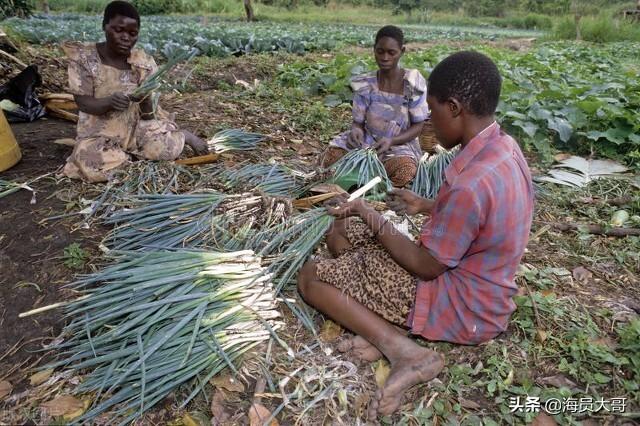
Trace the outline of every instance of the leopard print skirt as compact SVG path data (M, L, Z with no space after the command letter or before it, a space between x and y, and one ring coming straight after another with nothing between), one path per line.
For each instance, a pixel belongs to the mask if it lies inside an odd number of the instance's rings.
M317 263L316 272L319 279L334 286L386 320L397 325L405 325L414 300L416 287L416 278L395 262L384 248L375 238L369 227L360 220L350 220L347 226L346 231L351 247L340 254L337 258L322 260Z

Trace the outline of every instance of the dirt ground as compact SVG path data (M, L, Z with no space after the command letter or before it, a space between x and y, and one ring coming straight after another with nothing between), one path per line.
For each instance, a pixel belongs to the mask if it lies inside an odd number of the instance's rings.
M23 189L0 200L0 285L3 289L0 301L0 376L13 379L12 384L25 382L13 373L23 371L46 356L42 348L59 334L65 321L57 309L24 318L18 318L19 313L62 301L70 296L61 286L70 281L76 271L65 266L62 259L64 248L77 241L85 248L94 248L98 230L72 230L72 222L68 220L43 221L49 217L65 211L65 202L61 195L68 189L65 182L58 183L55 174L71 151L70 147L51 143L56 139L74 137L76 128L72 123L51 119L42 119L32 123L16 124L10 126L22 150L22 159L16 166L0 174L0 178L20 181L49 174L38 181L35 195Z

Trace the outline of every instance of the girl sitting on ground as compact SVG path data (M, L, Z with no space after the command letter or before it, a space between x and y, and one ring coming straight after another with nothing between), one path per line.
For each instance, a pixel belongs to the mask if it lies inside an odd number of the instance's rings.
M330 146L324 155L322 166L327 168L351 150L362 148L375 148L394 186L403 188L415 177L418 162L421 156L421 151L418 139L424 123L429 117L429 111L426 100L427 90L425 79L418 70L399 68L399 61L405 51L403 31L399 28L394 26L385 26L379 30L375 37L374 54L379 70L354 78L351 83L353 91L353 103L352 110L353 120L351 130L339 135L330 142Z
M474 52L460 52L445 59L435 67L429 78L429 104L434 131L441 145L448 149L461 145L461 150L444 172L445 180L435 200L424 199L405 189L393 190L387 204L399 214L428 214L417 244L402 234L383 216L361 199L343 203L328 211L337 218L327 237L327 245L335 258L305 264L298 275L298 289L307 302L356 334L349 344L356 355L370 361L385 355L391 363L390 375L370 406L370 417L390 414L400 406L403 393L415 384L426 382L437 376L444 366L443 356L409 338L405 329L428 340L478 345L495 337L507 328L509 317L516 307L512 297L518 292L514 277L527 243L533 212L533 188L527 164L517 143L501 130L494 117L500 94L501 79L495 64L484 55Z
M134 49L140 28L140 17L134 6L124 1L113 1L107 5L104 13L103 26L106 38L105 42L87 44L66 42L63 48L69 59L69 88L79 108L76 145L64 168L64 174L72 178L79 178L91 182L99 182L108 180L110 172L129 161L130 156L152 160L175 160L182 152L185 144L190 146L197 154L207 153L206 143L189 132L179 130L172 117L158 107L154 113L150 95L143 99L135 99L129 95L151 74L157 70L156 62L142 50Z

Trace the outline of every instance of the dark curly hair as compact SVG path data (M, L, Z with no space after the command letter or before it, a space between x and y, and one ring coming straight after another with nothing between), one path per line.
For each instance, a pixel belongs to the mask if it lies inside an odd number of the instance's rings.
M384 37L388 37L392 38L398 42L401 48L404 44L404 35L402 30L398 27L392 25L388 25L381 28L377 33L375 37L375 41L374 45L377 45L380 39Z
M480 53L472 51L462 51L449 56L436 65L428 79L428 92L430 96L434 96L441 103L450 98L455 98L460 102L473 114L481 117L494 114L498 104L501 88L501 77L497 67L490 58Z
M140 18L139 14L137 10L131 3L124 1L117 0L109 3L106 7L104 11L103 21L102 24L103 28L116 16L121 16L128 17L134 19L140 27Z

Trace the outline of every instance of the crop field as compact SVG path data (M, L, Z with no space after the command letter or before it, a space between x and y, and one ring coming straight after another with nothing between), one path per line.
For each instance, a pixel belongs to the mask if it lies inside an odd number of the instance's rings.
M213 18L183 17L150 16L144 18L145 31L141 34L140 45L151 54L169 56L174 49L193 46L198 47L204 55L214 57L281 50L291 53L301 53L319 50L331 50L348 45L372 46L375 27L360 25L257 23L248 24L243 22L220 20ZM102 37L101 18L76 15L61 15L50 17L36 17L26 20L15 19L6 21L5 25L30 43L39 44L53 43L66 40L87 41L97 41ZM480 28L459 28L439 26L407 26L407 42L424 42L440 40L473 40L482 39L493 40L505 37L537 37L539 32Z
M377 69L371 47L377 26L329 23L243 22L217 16L143 16L138 46L152 54L160 66L191 47L198 55L154 80L162 109L175 114L176 124L207 141L214 162L198 165L137 160L114 173L109 183L89 184L60 175L76 133L75 123L50 114L34 122L10 124L24 157L16 166L0 174L0 424L51 424L127 422L179 426L238 425L367 425L366 407L391 372L385 359L369 362L339 348L350 332L304 303L295 288L296 275L305 259L329 257L323 236L333 220L322 206L327 191L337 191L332 175L341 169L321 170L318 163L332 138L352 125L350 78ZM400 64L428 76L439 61L459 50L477 50L495 60L503 80L496 121L520 143L533 176L536 197L533 226L516 278L515 310L506 331L484 344L469 346L415 339L418 343L445 356L445 368L436 379L408 390L397 413L376 419L381 425L510 425L627 426L640 417L640 42L595 43L551 40L549 33L482 26L447 26L402 24L408 44ZM8 41L0 47L0 85L18 73L17 62L37 65L43 82L36 92L44 104L52 93L67 99L67 61L59 45L66 40L92 42L104 39L99 16L64 13L0 20ZM379 188L387 189L388 178L374 151L343 164L345 170L363 164L355 175L360 184L373 175L385 176ZM560 162L580 157L581 170L572 169L570 182L546 179ZM391 218L415 237L424 216ZM432 179L442 183L443 155L436 171L422 173L415 186ZM383 198L369 197L379 211L386 211Z
M583 153L595 151L602 156L619 159L637 167L640 160L640 121L637 113L640 109L640 67L636 58L640 44L628 43L616 43L603 46L566 43L543 43L524 53L477 44L470 44L467 48L485 53L497 63L503 78L502 96L498 111L501 121L520 141L543 154L549 155L552 148ZM352 76L376 69L371 55L337 55L328 61L301 61L283 66L279 71L278 81L288 87L300 87L312 95L324 95L325 104L332 107L351 100L351 94L348 84ZM426 78L434 66L442 59L457 49L448 46L436 46L428 49L409 53L402 59L405 67L419 69Z

